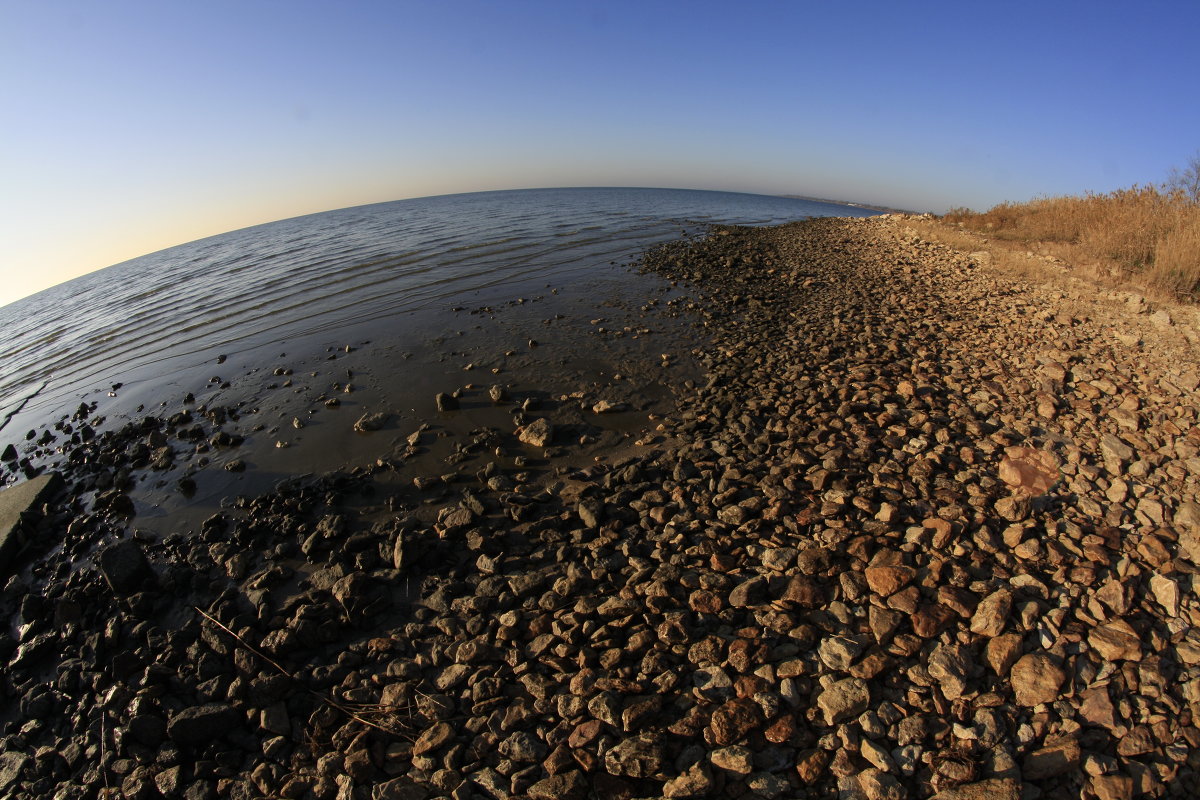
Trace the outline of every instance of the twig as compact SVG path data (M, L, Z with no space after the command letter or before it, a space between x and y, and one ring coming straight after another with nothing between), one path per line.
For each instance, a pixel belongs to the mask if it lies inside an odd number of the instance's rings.
M309 693L327 705L345 714L353 720L387 734L404 738L412 739L411 735L403 731L391 729L366 719L361 716L354 710L324 694L311 689L305 689ZM197 607L193 606L196 611L220 629L232 637L247 650L273 667L282 675L296 681L296 676L278 663L247 642L239 635L211 615ZM383 705L377 705L376 709L382 709ZM379 711L369 713L384 713Z

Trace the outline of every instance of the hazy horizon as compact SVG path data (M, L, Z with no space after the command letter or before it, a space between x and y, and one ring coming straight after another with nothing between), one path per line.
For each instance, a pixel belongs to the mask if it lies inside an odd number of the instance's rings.
M1191 105L1190 37L1200 10L1155 3L1133 12L1123 4L1008 5L1001 14L943 3L914 10L881 2L838 7L752 3L733 11L720 4L610 4L592 10L538 1L505 7L486 3L239 4L167 5L144 2L28 4L0 2L4 25L5 123L0 306L89 272L183 243L262 223L345 207L464 192L571 186L646 186L788 195L933 211L1159 182L1197 151L1200 112Z

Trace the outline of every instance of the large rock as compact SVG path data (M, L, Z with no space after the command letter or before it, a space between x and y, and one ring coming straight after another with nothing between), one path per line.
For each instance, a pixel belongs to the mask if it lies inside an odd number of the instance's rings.
M1013 489L1034 496L1045 494L1059 478L1059 460L1052 452L1026 447L1008 447L999 469L1000 478Z
M1050 702L1058 698L1060 688L1066 676L1055 657L1042 653L1030 653L1021 657L1011 668L1010 679L1014 692L1016 701L1019 705L1031 707Z
M553 440L554 434L553 426L544 418L539 418L525 426L520 430L518 437L521 442L538 447L548 447Z
M140 545L135 540L124 540L102 549L97 558L99 568L114 593L120 596L126 596L144 590L153 584L154 575Z
M1129 623L1121 618L1093 629L1088 635L1088 643L1106 661L1124 660L1140 660L1142 656L1140 639L1137 633Z
M222 703L213 703L186 708L178 712L171 718L166 731L171 740L177 744L187 746L201 745L218 738L237 726L240 715L230 705Z
M1175 528L1178 534L1178 552L1180 556L1196 564L1200 564L1200 504L1193 502L1184 502L1176 509L1173 520Z
M637 778L650 778L662 772L665 761L665 755L662 744L656 735L648 732L634 737L626 739L610 749L605 756L605 766L609 774Z
M882 597L888 597L908 585L915 576L915 570L906 566L897 565L893 566L871 566L866 568L865 575L868 584L872 592Z
M1026 756L1022 765L1022 777L1026 780L1040 780L1071 772L1079 766L1082 758L1082 752L1079 742L1072 738L1066 738L1035 751Z
M1013 596L1010 590L1001 589L984 598L977 607L970 624L971 631L990 638L998 636L1004 631L1013 603Z
M0 576L7 577L9 565L24 544L23 515L30 511L35 510L53 496L62 487L62 480L58 473L49 473L34 478L23 483L0 490Z
M858 678L847 678L833 683L823 691L817 701L824 714L827 725L834 725L857 716L865 711L870 702L870 691L866 682Z

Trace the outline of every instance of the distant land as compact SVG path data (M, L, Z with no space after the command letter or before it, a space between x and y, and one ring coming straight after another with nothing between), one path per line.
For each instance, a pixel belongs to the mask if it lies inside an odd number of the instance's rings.
M779 195L786 198L850 206L889 213L919 214L924 212L897 208L873 204L853 202L848 201L802 195L791 194Z

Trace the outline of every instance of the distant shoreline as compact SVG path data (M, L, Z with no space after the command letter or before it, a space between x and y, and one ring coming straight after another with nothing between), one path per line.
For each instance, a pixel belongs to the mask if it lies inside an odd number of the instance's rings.
M813 202L817 202L848 206L889 213L913 214L918 215L926 212L865 203L795 194L785 194L777 196L790 199L798 199Z

